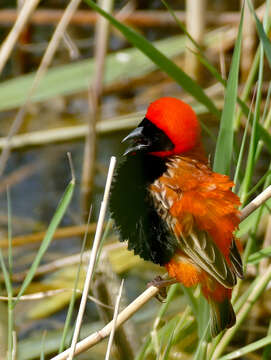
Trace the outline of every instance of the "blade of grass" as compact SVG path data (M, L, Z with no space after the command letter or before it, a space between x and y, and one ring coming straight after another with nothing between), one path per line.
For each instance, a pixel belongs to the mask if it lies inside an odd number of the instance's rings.
M243 157L244 151L245 140L247 135L247 131L249 123L251 112L250 110L250 112L246 125L239 154L234 178L234 182L236 185L239 177L241 162ZM266 118L264 124L264 126L258 127L257 130L260 134L263 131L267 132L266 130L269 126L269 121L271 120L271 116L269 119L268 113L267 117L267 119L266 116L267 108L269 107L271 91L271 83L269 84L267 98L265 104L264 113L262 117L264 120ZM265 174L263 178L249 191L247 195L248 197L252 195L263 182L268 174ZM257 162L261 151L263 143L258 143L255 156L255 162ZM253 97L251 102L250 109L251 109L254 102L255 92L254 90ZM271 142L267 140L266 144L270 149L271 151ZM233 190L233 192L235 188L234 186Z
M250 294L253 290L257 284L258 278L257 278L252 281L247 289L239 296L239 289L237 288L241 281L239 280L236 287L234 289L232 297L232 301L234 308L235 313L238 313L239 311L243 306L246 302ZM216 340L212 342L212 347L214 351L216 347L223 335L223 333L222 333L214 339Z
M155 317L153 328L151 332L148 336L141 350L137 355L136 360L141 360L145 359L147 355L150 351L154 349L154 344L152 340L154 337L154 332L158 344L159 342L159 334L165 325L160 329L162 317L164 316L174 296L178 289L182 285L178 284L173 284L175 285L170 286L167 297L166 302L161 306L156 318ZM180 321L178 321L178 330L176 329L176 335L180 332L181 327L185 325L188 315L189 317L192 308L188 305L182 315ZM197 305L194 297L193 296L192 301L193 304ZM169 336L167 333L167 337ZM175 332L174 337L175 339Z
M261 206L252 214L251 213L252 208L254 199L247 207L242 210L241 221L242 226L245 220L249 220L249 227L248 231L250 232L249 237L245 251L242 257L244 265L246 266L248 257L251 249L252 237L255 232L257 228L257 225L261 217L263 206ZM240 288L240 280L238 283L233 292L233 297L234 309L237 314L238 312L237 321L238 327L234 327L235 332L240 325L239 322L239 311L245 308L247 303L250 301L251 294L257 294L253 301L256 301L258 296L261 294L257 292L258 283L262 280L259 275L252 283L246 291L245 293L238 297L238 295ZM228 332L234 331L234 330L230 330L224 334L220 334L213 340L209 351L209 355L210 359L216 360L218 357L211 357L212 354L217 352L217 347L221 349L222 345L221 346L221 342L223 343ZM264 194L271 192L270 186L259 195L260 197ZM242 322L250 311L244 311L243 317L240 321ZM252 217L248 214L256 215ZM264 291L264 287L259 291ZM254 302L249 305L253 306ZM256 202L259 197L256 197ZM231 338L226 341L230 341Z
M178 288L179 288L179 284L173 284L169 289L166 300L166 302L162 304L159 310L156 318L154 322L153 328L158 328L160 324L162 318L166 312L172 300L176 293Z
M153 348L157 348L158 346L158 331L160 326L161 320L168 308L179 286L179 284L175 284L170 287L170 288L167 295L166 302L161 306L155 319L153 325L153 327L150 333L151 339L152 337L152 342Z
M251 254L248 258L248 259L247 263L252 264L257 264L263 259L271 256L271 246L270 246Z
M271 174L271 170L268 170L259 181L248 193L248 196L250 196L255 193L260 186L264 183L267 177Z
M241 348L226 355L219 358L219 360L229 360L239 358L246 354L250 353L259 349L269 344L271 344L271 335L263 338L248 345Z
M201 292L198 299L198 310L195 316L197 320L198 324L198 330L199 338L202 339L205 333L206 329L206 324L210 325L209 324L210 312L209 305L207 301Z
M174 63L158 50L148 41L142 36L130 28L121 23L109 14L104 11L99 7L91 0L85 0L86 3L96 11L103 16L122 33L129 42L130 42L154 62L161 69L165 72L171 77L181 86L197 100L204 105L209 109L211 113L218 117L220 116L220 111L216 107L213 102L204 92L201 87L184 72Z
M180 285L188 303L190 306L193 313L196 318L197 316L197 315L199 311L199 305L195 297L194 292L191 288L188 288L184 286L182 284Z
M173 340L176 327L174 327L172 332L171 333L168 341L163 355L161 360L167 360L169 359L169 355L171 348L173 344ZM176 324L177 326L177 322L176 320Z
M75 279L73 291L69 305L65 322L62 335L58 353L64 351L66 341L67 337L70 327L73 311L76 299L77 292L79 280L80 273L82 265L82 261L83 253L85 249L86 242L88 231L86 230L81 247L80 258ZM88 219L87 226L89 226L91 212L90 208Z
M214 352L213 353L211 359L218 359L221 355L230 341L234 336L247 316L250 311L252 307L266 288L271 278L271 266L269 266L264 274L257 276L257 282L255 286L248 296L247 300L238 313L237 318L236 325L230 329L226 332L217 346L213 348Z
M271 346L270 344L266 346L263 353L262 360L266 360L270 359L271 355ZM271 321L270 319L267 335L270 336L271 334Z
M40 360L45 360L45 343L47 332L46 330L45 330L42 335L41 344Z
M75 180L73 170L72 171L72 178L65 191L60 201L52 219L47 230L43 240L36 256L24 280L19 292L17 296L17 300L14 302L14 306L16 305L35 275L35 272L41 260L47 249L50 244L56 230L65 213L70 202L72 197L75 185Z
M265 126L265 121L267 117L267 112L270 107L271 90L271 82L269 82L269 83L266 99L264 107L263 116L262 114L261 124L262 122Z
M12 349L13 339L12 335L13 327L13 304L12 297L13 291L11 282L7 267L6 267L1 248L0 250L0 262L4 278L6 288L8 295L8 352L7 356L8 360L12 360Z
M169 11L181 29L189 38L197 49L199 53L195 53L199 58L201 62L212 75L225 87L227 86L227 82L221 75L215 67L211 64L199 45L187 31L185 27L178 19L175 15L173 11L166 1L162 0L162 1ZM252 68L248 78L241 98L237 96L237 100L239 105L241 109L238 109L238 114L236 122L239 123L241 116L241 111L248 117L250 111L247 106L245 102L249 94L249 92L253 84L253 81L257 71L259 62L259 56L260 52L258 48L257 54L256 53ZM271 146L269 147L271 143L271 138L268 132L262 131L262 127L260 125L258 130L266 145L271 151ZM270 24L267 24L268 28L270 27Z
M271 68L271 44L269 39L266 33L266 30L260 21L251 2L251 0L247 0L251 12L254 17L256 25L257 32L263 46L270 68ZM267 19L269 7L269 3L267 1L266 6L266 8L267 10L265 15L266 21Z
M250 143L248 156L244 178L242 185L242 192L240 197L243 204L247 201L249 188L251 184L253 172L255 165L255 159L256 149L258 144L259 132L257 128L257 124L259 124L260 117L261 95L262 86L263 80L264 56L264 43L262 38L260 38L260 58L259 65L258 84L258 88L256 98L255 110L253 120L251 134L251 139ZM263 31L265 31L267 24L267 16L268 12L266 12L264 20L265 23ZM269 10L269 1L266 1L266 6ZM251 3L249 2L250 9L252 10Z
M257 213L257 215L253 222L251 224L251 229L248 240L246 246L243 256L243 260L244 268L246 268L248 259L254 244L255 244L257 231L258 230L258 226L263 215L265 209L265 205L262 205ZM270 175L268 175L265 180L265 182L263 188L265 189L270 183L271 179ZM271 164L269 167L269 171L267 172L270 172L271 168Z
M250 90L253 84L253 80L256 75L256 71L258 68L259 61L258 59L258 53L260 55L260 51L255 55L257 56L255 63L251 70L251 75L247 81L241 98L237 96L237 101L240 109L238 109L236 118L234 126L236 130L239 124L242 112L247 118L251 112L252 116L251 106L249 109L244 101L249 95ZM212 64L208 62L208 59L204 57L204 55L200 53L196 53L196 54L201 62L218 81L225 87L227 83L222 77L217 70ZM271 153L271 136L267 130L260 123L256 123L256 128L259 136L263 141L268 151Z
M164 5L165 6L180 28L185 34L193 44L198 51L202 54L203 54L203 51L201 47L198 43L189 33L186 29L186 28L182 23L177 17L174 12L174 11L170 6L167 1L163 0L161 0Z
M251 68L240 97L242 102L246 105L245 101L246 102L251 92L252 86L253 88L254 83L258 70L259 63L260 57L260 46L258 46ZM243 108L239 108L238 107L237 112L235 119L235 129L237 130L239 129L242 112L245 114L243 110Z
M8 256L8 268L6 267L2 251L0 248L0 262L4 278L6 288L8 296L8 352L7 356L8 360L11 360L13 357L13 349L14 351L13 344L14 346L13 339L14 318L13 311L14 307L13 296L13 291L11 279L12 277L12 252L11 235L12 237L11 228L11 206L9 192L7 188L8 221L8 239L9 243Z
M241 167L242 161L244 154L246 140L247 136L248 128L250 122L251 114L251 110L254 103L255 93L254 91L253 96L251 103L250 110L246 123L245 130L243 135L240 149L239 153L236 167L235 171L234 180L234 185L235 183L233 190L235 193L236 185L237 183L239 178Z
M8 186L7 188L7 197L8 215L8 255L9 273L10 279L12 278L13 270L13 264L12 245L12 213L11 206L10 191Z
M255 79L258 69L260 58L260 45L259 45L255 55L253 63L243 90L242 93L241 97L243 101L247 100ZM269 33L271 24L271 17L266 16L265 20L266 25L265 27L267 35ZM240 109L238 109L236 119L236 130L239 126L241 117L241 113ZM269 9L268 7L266 8Z
M271 94L271 82L270 82L268 87L268 91L265 103L264 110L261 121L262 125L263 124L262 128L265 130L268 130L270 126L271 118L270 100ZM259 142L257 147L255 157L255 161L257 162L261 153L264 143L262 140L261 142ZM271 145L271 143L267 144L266 145L268 150L268 145ZM260 133L259 129L258 132Z
M160 328L158 332L158 338L160 345L163 339L168 339L174 330L174 333L172 341L172 345L178 344L180 347L182 344L182 342L186 342L187 338L189 338L189 341L193 341L191 338L192 332L197 338L196 331L196 324L195 319L187 315L190 313L190 309L189 305L181 315L177 315L173 318L166 322L163 327ZM151 347L146 353L143 359L147 358L150 353ZM175 322L177 318L177 323Z
M214 340L212 344L211 353L215 354L212 359L217 359L218 355L219 355L223 352L225 347L229 342L239 328L241 324L249 313L251 308L258 298L263 292L269 281L271 277L271 266L268 266L267 273L261 274L253 281L245 295L240 297L235 305L235 311L238 311L236 325L222 336L221 334ZM250 253L252 247L253 237L257 229L258 224L263 210L263 204L256 213L257 215L253 221L251 228L251 233L248 240L243 257L244 266L246 266L248 257ZM237 298L238 294L234 290L234 298ZM268 192L270 187L265 190L265 192ZM246 213L245 208L241 212ZM269 181L267 178L266 183Z
M12 298L13 294L12 281L13 265L12 242L12 218L11 201L9 188L7 188L7 196L8 218L8 244L9 242L8 251L8 274L10 281L10 291L8 291L8 359L12 359L13 357L14 342L13 341L14 321L13 302Z
M258 48L257 52L254 59L253 64L244 88L241 98L237 95L237 101L240 107L241 108L237 110L237 114L234 126L237 130L239 124L242 112L247 118L251 112L251 107L249 109L245 102L248 98L251 87L252 87L254 78L255 78L259 63L260 55L260 48ZM194 54L198 57L200 61L213 76L225 87L227 86L227 82L221 75L215 67L211 64L199 45L187 31L185 27L178 19L175 15L173 10L167 3L166 1L162 0L162 1L169 11L174 19L181 29L192 42L199 52ZM257 130L261 138L264 142L269 152L271 153L271 137L269 133L260 125L262 124L257 124ZM267 24L267 29L271 28L270 27L270 20ZM201 124L202 128L203 126L202 122Z
M256 75L256 71L258 67L258 62L259 62L258 58L257 58L254 66L251 71L252 75L248 80L244 90L241 98L237 96L237 101L240 108L237 112L235 123L235 128L237 129L242 112L247 118L251 112L252 115L253 113L248 107L244 101L248 96L253 83L253 80ZM227 83L221 76L213 65L208 62L208 59L205 59L202 55L198 53L197 55L201 62L220 83L225 87ZM259 137L263 140L269 152L271 153L271 136L261 124L257 122L256 126ZM260 55L260 50L259 53Z
M173 328L175 329L173 341L174 345L178 343L179 345L183 341L186 336L191 336L191 331L196 331L196 324L194 320L191 315L191 309L188 305L183 312L181 316L178 315L166 322L158 331L157 338L160 343L162 338L168 338L172 332ZM137 354L136 360L143 360L147 358L154 348L152 341L151 335L149 334L146 341L138 355ZM177 326L175 322L176 317L178 319Z
M213 76L225 87L227 86L227 82L221 75L214 65L213 66L205 55L201 47L194 38L190 35L186 29L186 28L179 20L176 16L173 10L165 0L162 0L163 4L165 5L172 16L175 20L178 25L185 34L190 40L198 51L199 52L194 52L197 57L198 55L198 57L200 61ZM246 104L243 100L238 97L237 96L237 100L241 108L243 113L247 116L248 116L249 110Z
M214 163L214 170L221 173L229 174L231 165L232 157L233 142L234 132L234 116L237 98L238 86L239 65L240 61L241 43L242 36L243 16L244 8L242 8L240 21L237 38L235 46L226 90L224 106L221 119L219 132L215 154Z
M5 264L3 254L1 248L0 250L0 261L1 267L3 274L5 285L7 292L8 293L12 294L12 286L8 271L8 270Z
M271 153L271 137L269 133L261 124L257 123L256 126L256 130L258 134L258 137L262 139L263 140L267 150Z
M207 351L207 340L209 332L209 322L207 322L207 327L205 324L205 329L199 342L194 356L194 360L204 360L206 359Z
M136 356L135 360L144 360L146 357L146 353L148 349L151 345L151 338L150 334L149 334L146 339L140 350Z
M259 122L260 116L261 90L263 77L263 51L261 47L261 53L259 69L259 75L258 88L257 92L255 109L251 132L249 148L247 161L246 166L246 170L244 176L243 182L242 182L240 198L242 204L246 204L245 203L248 197L249 188L251 184L253 172L255 164L255 155L257 144L257 130L256 126Z

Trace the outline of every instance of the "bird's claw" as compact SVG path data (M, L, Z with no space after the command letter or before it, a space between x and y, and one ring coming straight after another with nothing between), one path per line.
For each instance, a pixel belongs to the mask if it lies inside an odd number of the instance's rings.
M162 303L166 301L167 295L167 291L166 287L170 285L175 282L175 280L169 279L166 280L164 279L160 276L156 276L154 279L147 284L148 287L153 286L154 286L159 289L159 291L157 295L154 297L156 297L158 301L162 302Z

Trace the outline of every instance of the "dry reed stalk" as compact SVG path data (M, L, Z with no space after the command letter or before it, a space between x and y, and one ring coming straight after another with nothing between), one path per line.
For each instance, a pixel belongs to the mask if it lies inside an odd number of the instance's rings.
M106 353L105 360L110 360L110 354L113 343L114 336L116 328L116 322L119 310L120 303L123 287L124 283L124 279L122 279L122 280L119 291L116 301L115 306L113 319L112 330L111 330Z
M131 25L139 27L178 27L177 23L167 11L159 10L136 10L125 16L124 22ZM42 8L44 9L37 9L28 20L28 24L39 25L54 25L58 23L63 14L63 10L51 9ZM240 13L236 11L234 12L225 12L221 13L210 11L206 11L206 23L209 25L223 26L224 25L236 25L240 19ZM70 24L77 25L88 25L92 26L96 23L98 16L95 12L87 10L77 10L71 18ZM4 26L12 25L17 17L17 12L13 9L0 9L0 24ZM186 22L186 13L183 11L174 11L177 18L182 22ZM118 20L123 20L117 11L114 15Z
M80 52L78 48L75 43L70 36L66 30L63 35L63 40L64 44L69 52L69 53L71 60L76 60L80 58Z
M27 147L36 146L40 146L55 143L82 139L86 134L88 127L87 125L76 125L74 126L44 130L39 131L35 131L23 134L15 135L11 138L10 143L10 149L19 149ZM143 117L143 113L135 113L120 117L116 119L101 121L96 124L96 132L99 134L104 134L116 131L127 130L132 128L136 126L137 122ZM8 137L0 137L0 151L7 145L8 141Z
M0 177L3 173L9 156L10 150L10 141L12 137L16 134L20 127L24 119L28 106L31 101L31 98L38 86L42 78L46 72L52 60L59 43L62 38L65 31L69 23L81 0L71 0L68 5L64 12L62 17L55 30L43 57L40 64L31 87L27 95L27 98L25 103L20 109L17 113L9 132L7 138L7 142L1 154L0 159ZM26 1L25 4L29 3L33 0L29 1Z
M88 93L89 103L88 126L85 143L81 185L81 193L83 214L84 218L87 212L91 199L93 187L93 183L95 174L96 146L96 126L98 119L98 107L103 87L104 71L105 61L107 50L109 31L109 22L104 17L99 16L96 26L94 43L95 45L94 53L95 65L95 72L93 82L90 86ZM109 13L112 12L114 0L100 0L99 5L102 9Z
M0 186L0 193L5 192L7 188L8 185L11 189L11 187L21 182L29 177L35 173L38 169L42 167L42 165L40 161L36 161L29 164L24 165L13 171L9 174L3 178L1 179Z
M93 296L104 303L112 306L116 301L116 297L119 291L120 283L119 278L113 270L108 254L108 246L104 246L95 270L95 280L93 284L92 291ZM124 324L117 330L114 337L115 349L115 355L118 360L130 360L135 358L139 344L138 333L132 320ZM98 306L97 308L99 315L105 325L106 324L111 321L114 316L113 310L104 308ZM128 303L125 291L123 291L120 307L122 311L128 304Z
M23 227L27 229L34 230L32 229L36 226L40 226L42 224L32 219L34 218L29 218L25 216L14 216L13 214L12 219L12 221L14 228L19 228L21 229ZM7 225L8 221L8 216L6 212L2 212L4 213L0 213L0 224L3 225Z
M151 286L146 290L130 304L118 315L116 328L123 324L125 322L139 310L152 298L158 294L159 290L157 287ZM75 350L75 354L78 354L87 350L105 338L110 334L113 324L111 320L105 327L82 340L78 343ZM242 222L246 217L247 217L267 200L271 197L271 185L267 188L242 210L240 218ZM253 290L248 300L242 308L240 312L238 313L237 318L238 319L242 318L246 312L250 310L253 304L253 303L249 301L251 299L255 296L255 291ZM63 352L51 359L53 360L62 360L67 359L70 349L68 349ZM265 283L263 282L271 276L271 265L270 265L263 279L261 279L261 283ZM227 335L231 330L230 328L226 334ZM217 359L219 357L213 357L213 359ZM222 339L225 338L225 334ZM225 340L227 342L227 336ZM221 343L221 347L224 345Z
M201 46L203 41L204 36L205 26L206 18L205 20L206 8L206 0L186 0L186 27L188 32L196 42ZM195 79L199 79L200 71L200 62L198 58L193 51L197 51L193 43L188 38L187 43L187 48L185 56L185 67L186 71L189 75Z
M13 359L11 360L15 360L17 357L17 335L15 330L13 330L12 333L12 345L13 343L11 358Z
M78 338L81 326L89 289L93 274L96 258L101 239L102 232L103 226L109 194L111 184L113 176L114 169L116 164L116 157L111 157L105 189L104 194L103 201L102 201L94 240L92 249L89 261L83 292L77 317L74 331L71 346L68 353L68 357L70 360L73 359Z
M16 13L16 21L8 35L2 44L0 48L0 76L1 74L3 69L21 33L29 18L34 10L38 5L40 0L27 0L29 1L25 1L19 13Z
M94 223L87 225L86 224L59 228L56 230L53 238L55 239L59 239L68 238L75 236L79 236L83 235L87 232L88 233L94 233L96 229L96 225L97 224ZM40 232L32 234L16 236L12 238L12 246L23 246L27 244L33 244L31 243L41 242L44 237L46 232L44 231L45 232ZM8 239L5 239L5 238L0 240L0 248L4 249L8 248Z
M160 291L156 287L152 286L146 290L130 304L118 315L116 324L116 328L117 328L124 323L147 302L156 295ZM75 352L76 355L85 351L93 346L105 338L109 335L112 329L113 322L111 320L105 327L84 339L79 342L76 347ZM52 358L52 360L62 360L66 359L70 351L70 348Z
M266 229L263 244L263 248L265 248L271 246L271 216L269 213L268 217ZM270 262L270 259L267 257L262 260L259 265L259 273L262 274L265 272Z
M240 218L242 222L245 218L246 218L254 211L271 197L271 185L270 185L260 194L254 199L243 209L242 209Z
M64 257L39 266L35 273L35 277L47 274L55 271L64 267L68 267L81 262L81 253L68 256ZM113 243L104 245L103 250L109 252L117 248L122 248L127 249L127 245L125 243L121 243ZM18 282L23 281L27 274L27 270L17 273L12 274L12 280ZM82 263L86 263L89 259L89 251L82 252ZM3 280L3 275L0 274L0 280ZM95 227L96 230L96 224Z
M14 135L9 141L7 137L0 137L0 150L4 149L9 142L10 149L19 149L36 146L41 146L49 144L69 141L83 139L88 129L88 125L78 125L67 127L30 132L24 134ZM137 112L126 115L120 116L105 120L99 121L96 125L96 133L100 134L104 134L116 131L128 130L134 128L142 118L144 116L144 112ZM209 96L213 96L218 95L223 92L224 88L220 83L217 83L205 89L206 94ZM192 96L184 94L183 101L190 103L193 102ZM217 107L221 107L222 103L215 101ZM199 113L201 114L207 111L204 107ZM145 100L143 100L144 104Z
M82 291L78 289L68 288L58 288L60 289L55 289L44 291L43 291L20 296L20 301L27 301L40 300L46 298L51 297L68 292L72 292L74 291L79 294L82 294ZM88 296L88 300L92 301L98 305L109 309L113 309L113 307L105 304L100 301L94 297L89 295ZM8 301L10 297L4 296L0 296L0 301ZM11 299L16 301L18 298L14 295Z
M64 257L39 266L36 271L35 273L35 277L37 276L44 275L62 268L71 266L75 264L79 264L80 262L81 253L73 255ZM14 273L12 276L12 280L18 282L23 281L26 275L27 275L27 271L23 271L19 273ZM85 263L89 258L89 251L85 251L82 255L82 262ZM1 281L3 278L3 276L0 276Z

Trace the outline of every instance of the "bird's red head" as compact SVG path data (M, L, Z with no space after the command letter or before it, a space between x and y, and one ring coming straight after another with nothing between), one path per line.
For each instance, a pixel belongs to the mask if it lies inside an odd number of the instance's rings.
M135 130L132 131L124 140L132 140L133 144L128 149L125 154L138 151L143 151L157 156L164 157L176 154L180 154L191 150L199 143L200 131L200 126L195 113L189 105L178 99L171 97L163 97L150 104L145 117Z

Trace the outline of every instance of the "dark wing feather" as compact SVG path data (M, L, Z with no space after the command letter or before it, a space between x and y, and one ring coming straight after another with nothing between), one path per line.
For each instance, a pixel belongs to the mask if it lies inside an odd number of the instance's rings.
M187 235L178 237L180 249L205 271L213 277L220 283L224 286L228 288L232 288L236 283L236 277L234 271L232 270L221 252L213 241L209 234L205 231L195 229Z
M236 245L235 239L233 239L231 244L230 251L230 259L235 272L240 279L243 279L244 277L242 262L242 260L240 254Z

